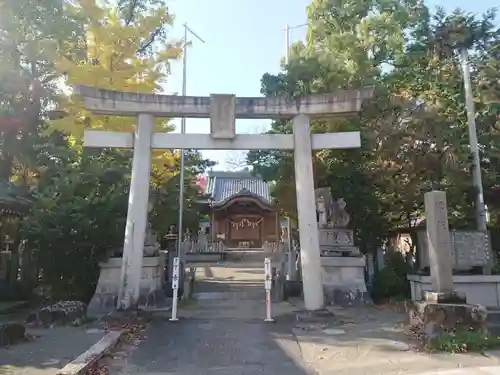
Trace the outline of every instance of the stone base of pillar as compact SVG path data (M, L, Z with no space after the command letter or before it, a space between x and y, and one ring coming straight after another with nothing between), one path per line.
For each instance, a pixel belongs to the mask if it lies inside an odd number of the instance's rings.
M171 300L166 297L164 290L164 281L165 258L164 253L157 257L145 257L143 260L138 307L145 310L166 308L170 306ZM95 293L88 306L88 315L102 315L116 310L120 280L121 276L122 258L110 258L105 262L100 263L100 275Z
M440 303L466 304L467 302L466 295L458 292L442 293L430 291L423 291L423 301L429 302Z
M359 257L321 257L322 275L324 293L326 305L360 305L372 302L367 290L364 275L366 259L363 255Z
M407 314L407 323L412 329L420 337L424 344L430 344L432 339L444 334L462 332L487 332L487 310L484 306L458 303L440 303L424 301L413 301L406 304Z

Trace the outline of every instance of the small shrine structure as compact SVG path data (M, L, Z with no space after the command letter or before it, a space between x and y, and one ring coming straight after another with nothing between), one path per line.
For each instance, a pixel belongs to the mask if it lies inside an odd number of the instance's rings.
M209 218L207 233L209 241L222 241L227 250L246 248L260 248L266 243L279 243L281 233L279 215L274 201L270 194L269 183L253 175L247 170L235 172L217 171L210 171L205 181L204 198L202 204Z

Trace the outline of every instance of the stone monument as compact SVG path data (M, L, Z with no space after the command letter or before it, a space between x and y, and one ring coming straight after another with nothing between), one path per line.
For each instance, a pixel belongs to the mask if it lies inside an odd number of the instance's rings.
M143 249L143 257L138 307L147 309L163 307L166 303L166 297L163 289L165 268L166 263L165 254L160 251L160 245L157 241L156 233L152 229L150 222L147 225ZM121 279L123 258L123 249L115 249L109 253L109 257L107 261L99 263L100 269L100 274L97 286L94 295L89 303L88 310L89 314L101 314L113 311L117 308L119 289L119 284ZM148 207L151 212L152 204Z
M423 291L422 301L415 301L409 310L409 323L423 333L425 339L430 339L443 332L466 330L484 330L487 313L484 307L477 305L470 305L466 303L465 295L461 295L454 290L454 283L452 271L452 260L451 245L448 222L446 198L445 192L439 191L432 191L425 194L426 233L429 255L432 291Z
M352 229L348 229L350 217L346 210L347 205L343 197L334 201L329 188L316 189L316 208L318 216L319 243L321 255L322 277L325 299L326 304L362 304L370 301L366 286L364 275L366 260L354 243L354 234Z
M490 233L476 230L451 230L450 233L452 264L453 271L467 271L477 267L481 268L483 274L491 274L491 269L494 264L494 260L491 242ZM420 269L430 268L428 244L426 230L417 230L417 253L418 265Z

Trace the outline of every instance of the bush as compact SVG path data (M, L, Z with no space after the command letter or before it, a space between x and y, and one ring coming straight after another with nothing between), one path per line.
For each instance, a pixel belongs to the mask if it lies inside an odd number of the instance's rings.
M481 332L462 332L450 333L441 335L430 341L429 350L440 351L450 353L456 353L479 352L490 349L500 347L500 338Z
M393 252L388 254L386 267L375 274L372 290L372 297L374 301L393 298L402 299L410 298L410 286L407 277L407 275L410 269L403 255L398 252Z
M14 282L4 283L0 283L0 301L6 302L19 301L26 301L32 299L32 286L26 284L20 281L16 281Z
M104 153L89 156L47 171L42 177L37 190L34 194L36 201L23 226L24 235L27 240L27 245L37 258L41 272L42 282L50 287L52 299L77 300L88 302L92 296L99 276L99 261L105 260L110 249L122 246L126 216L128 192L128 159Z

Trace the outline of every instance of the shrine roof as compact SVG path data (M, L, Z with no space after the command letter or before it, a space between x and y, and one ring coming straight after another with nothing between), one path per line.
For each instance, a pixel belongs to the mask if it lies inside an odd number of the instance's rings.
M31 205L33 203L28 195L24 193L20 187L4 179L0 179L0 214L6 214L8 215L24 213Z
M211 199L215 205L229 200L234 197L241 196L252 196L270 205L274 203L270 194L270 190L268 182L250 174L248 171L236 172L220 172L210 172L207 179L205 187L205 195Z

